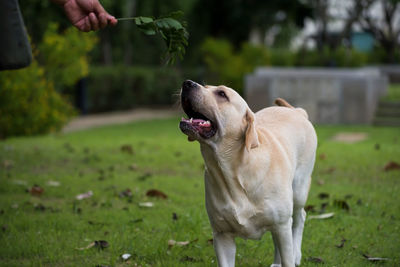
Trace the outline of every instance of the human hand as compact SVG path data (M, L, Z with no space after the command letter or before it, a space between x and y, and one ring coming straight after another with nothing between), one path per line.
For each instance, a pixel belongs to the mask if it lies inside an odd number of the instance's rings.
M115 26L118 23L114 16L108 14L98 0L52 0L63 7L67 17L73 25L81 31L87 32L91 31L95 31L99 29L103 28L109 25Z

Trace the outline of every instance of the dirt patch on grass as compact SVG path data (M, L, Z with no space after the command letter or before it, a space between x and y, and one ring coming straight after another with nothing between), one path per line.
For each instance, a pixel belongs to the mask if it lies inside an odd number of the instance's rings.
M338 133L334 136L332 138L333 141L345 143L351 143L349 144L360 142L365 140L368 139L368 134L364 132L341 132L339 133Z

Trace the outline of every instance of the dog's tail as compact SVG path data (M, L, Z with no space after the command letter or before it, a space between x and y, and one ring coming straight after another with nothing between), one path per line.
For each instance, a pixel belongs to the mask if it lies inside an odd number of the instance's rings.
M291 105L285 100L281 98L277 98L274 102L277 106L279 106L295 109L295 110L300 112L302 115L308 119L308 115L306 111L304 109L300 108L296 108Z

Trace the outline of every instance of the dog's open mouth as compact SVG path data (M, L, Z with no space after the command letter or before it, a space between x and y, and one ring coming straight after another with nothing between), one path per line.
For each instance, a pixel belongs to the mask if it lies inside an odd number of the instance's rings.
M205 139L211 138L216 134L217 130L215 125L212 121L202 114L194 111L190 109L191 110L185 110L186 114L188 115L190 119L182 118L180 123L180 127L181 131L189 136L189 140L194 140L197 133L201 137Z

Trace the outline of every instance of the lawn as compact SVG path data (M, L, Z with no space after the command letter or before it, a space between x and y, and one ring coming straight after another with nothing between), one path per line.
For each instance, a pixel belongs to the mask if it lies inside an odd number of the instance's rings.
M22 138L13 138L0 142L0 266L137 266L217 266L211 242L212 235L204 205L203 164L197 142L189 143L178 128L179 119L169 119L134 123L123 125L99 128L74 133ZM383 266L400 266L400 170L384 171L385 165L391 161L400 162L400 128L332 126L321 126L317 128L319 140L318 155L308 205L308 215L335 212L333 218L307 220L304 233L302 266L376 266L362 255L389 258ZM237 239L237 266L269 266L273 259L273 248L270 234L268 233L259 241ZM366 140L352 144L333 141L332 136L339 132L361 132L369 134ZM167 195L167 199L147 196L146 192L152 189L159 190ZM108 246L103 249L97 246L86 249L93 241L105 240ZM93 196L77 201L76 196L92 190ZM190 241L181 245L168 245L169 240ZM124 262L120 256L125 253L131 254L131 258ZM145 202L152 202L154 207L141 207Z

